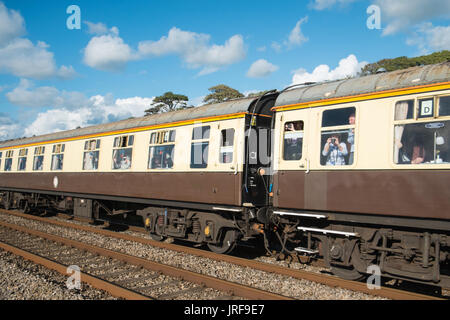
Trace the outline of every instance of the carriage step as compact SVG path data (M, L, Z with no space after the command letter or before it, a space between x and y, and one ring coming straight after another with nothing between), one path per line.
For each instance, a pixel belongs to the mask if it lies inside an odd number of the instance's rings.
M314 250L301 247L298 247L294 249L295 251L308 254L316 254L320 252L318 250Z
M295 216L307 218L313 218L322 219L326 219L327 217L326 215L307 213L300 213L281 211L274 211L273 213L277 215L282 215L280 216L286 215L291 216Z
M357 233L352 232L348 232L332 230L315 228L303 227L299 226L301 227L297 227L298 230L305 231L321 233L326 234L342 235L344 236L351 237L349 236L355 237L359 237L359 234Z

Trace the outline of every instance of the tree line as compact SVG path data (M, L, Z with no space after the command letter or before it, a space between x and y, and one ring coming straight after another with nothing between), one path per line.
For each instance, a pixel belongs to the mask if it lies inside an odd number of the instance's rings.
M435 52L431 54L422 56L409 58L405 56L389 59L383 59L373 63L367 64L361 71L358 76L364 76L377 73L382 68L388 72L407 68L415 66L434 64L450 61L450 51L444 50L445 51ZM172 92L166 92L161 96L155 97L150 108L145 111L145 116L165 112L167 112L195 107L187 104L189 100L187 96L180 94L176 94ZM245 95L237 90L223 84L220 84L207 89L211 92L203 100L204 105L223 102L232 99L243 98ZM246 96L249 97L255 97L260 96L268 91L260 91L262 92L252 93Z

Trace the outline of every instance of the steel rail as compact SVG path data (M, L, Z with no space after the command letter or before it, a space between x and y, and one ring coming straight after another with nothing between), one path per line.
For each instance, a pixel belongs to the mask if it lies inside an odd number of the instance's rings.
M97 289L105 291L116 297L131 300L152 300L151 298L140 294L96 277L80 271L80 281L88 284ZM13 254L21 257L34 263L55 271L63 275L67 276L67 266L35 254L4 242L0 240L0 248Z
M118 239L149 245L160 248L194 255L219 261L227 262L232 264L287 276L297 279L307 280L333 287L337 287L395 300L441 300L440 298L393 288L383 287L379 289L370 289L366 283L342 279L333 276L284 267L276 265L233 256L220 254L199 249L161 242L125 234L121 234L116 232L73 223L54 220L50 220L47 218L32 216L15 211L7 211L0 208L0 213L10 214L15 216L78 230L90 232Z
M70 246L96 254L109 257L131 264L136 265L155 272L159 272L169 276L179 278L183 280L198 284L202 286L206 286L220 291L229 292L234 295L253 300L292 300L292 298L276 294L250 287L190 271L155 262L138 257L107 249L70 239L50 234L25 227L0 221L0 225L10 229L15 230Z

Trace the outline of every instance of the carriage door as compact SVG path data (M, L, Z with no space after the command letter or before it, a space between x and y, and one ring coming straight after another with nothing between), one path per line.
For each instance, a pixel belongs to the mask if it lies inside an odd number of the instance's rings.
M309 171L309 160L307 156L307 145L305 137L308 124L308 118L309 110L298 110L278 115L277 124L278 141L275 145L278 156L277 157L278 167L274 175L274 206L284 208L304 208L304 193L306 175Z

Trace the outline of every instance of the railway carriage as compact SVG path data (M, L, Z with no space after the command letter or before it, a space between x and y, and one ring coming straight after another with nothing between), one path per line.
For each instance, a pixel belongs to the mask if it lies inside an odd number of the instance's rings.
M239 241L259 238L269 252L295 253L312 258L321 256L334 273L348 279L359 279L375 265L386 276L449 287L450 205L450 62L318 84L307 84L278 92L270 91L261 97L249 98L42 136L0 143L0 179L1 201L4 207L36 212L41 208L64 210L77 216L103 220L134 219L143 223L155 240L171 237L207 244L211 250L222 253L230 252Z

